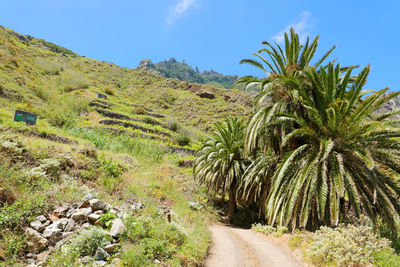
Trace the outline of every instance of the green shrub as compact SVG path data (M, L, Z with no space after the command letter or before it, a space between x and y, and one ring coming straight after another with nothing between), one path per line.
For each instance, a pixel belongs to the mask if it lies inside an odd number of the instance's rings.
M176 122L170 122L168 126L171 131L176 132L180 129L180 127L178 123Z
M113 220L117 218L117 215L113 213L109 212L108 212L104 214L99 218L99 221L103 223L106 228L109 228L107 227L111 226Z
M0 209L0 231L6 228L10 228L14 229L20 227L28 223L33 220L36 216L40 215L49 210L51 206L50 206L46 197L40 194L34 194L29 197L23 199L19 199L11 205L6 205Z
M253 230L263 233L266 235L269 235L275 232L276 232L277 229L275 227L267 225L263 225L258 223L259 224L254 224L252 227Z
M302 236L296 235L292 237L289 240L288 244L290 248L291 249L293 250L300 247L302 245L303 241L304 241Z
M26 247L26 240L24 235L20 233L19 233L6 232L1 234L0 239L0 249L4 252L4 256L9 260L12 259L16 259L19 255L20 257Z
M383 267L387 267L400 266L400 257L398 254L394 253L392 249L385 249L383 250L374 252L373 255L375 262L376 266Z
M105 233L105 231L97 227L90 227L77 235L68 240L66 244L64 245L52 255L49 261L49 266L77 266L76 260L80 257L87 256L94 256L95 253L98 247L103 247L111 241L111 237Z
M176 137L176 139L177 143L181 146L187 146L191 143L191 139L187 136L180 135Z
M164 262L172 257L176 253L178 248L183 245L186 239L186 235L173 223L167 223L159 216L154 213L152 217L142 216L137 218L129 217L127 221L127 230L125 236L128 239L133 242L133 247L125 251L123 257L124 263L130 266L146 266L154 264L154 260L157 259Z
M329 265L338 266L362 266L376 263L376 259L380 261L383 254L374 254L379 251L385 251L385 254L389 253L393 253L394 250L390 248L390 242L386 239L379 239L372 231L372 229L366 226L342 225L334 229L326 227L321 227L315 234L312 239L310 246L306 251L306 255L313 264L325 266Z
M105 93L109 95L115 95L115 91L111 88L105 88Z
M103 159L100 162L103 168L106 172L106 173L112 177L117 178L122 174L123 170L123 169L120 165L115 163L112 159L105 159L103 155Z

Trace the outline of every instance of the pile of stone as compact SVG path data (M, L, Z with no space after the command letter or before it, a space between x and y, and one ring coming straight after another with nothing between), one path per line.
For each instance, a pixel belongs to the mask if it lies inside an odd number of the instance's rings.
M133 210L141 209L142 205L138 203L121 208L113 207L108 203L89 194L79 203L75 203L71 205L60 207L54 210L52 214L38 216L25 230L26 235L28 239L29 249L29 254L27 254L27 264L32 267L35 266L41 266L45 264L46 260L51 253L58 249L77 231L89 228L92 225L103 227L103 223L100 219L103 214L107 212L113 213L117 216L112 221L111 227L107 233L113 238L112 242L103 248L98 248L94 259L98 261L99 266L105 265L105 259L119 250L120 245L118 242L120 235L124 232L126 228L122 220Z

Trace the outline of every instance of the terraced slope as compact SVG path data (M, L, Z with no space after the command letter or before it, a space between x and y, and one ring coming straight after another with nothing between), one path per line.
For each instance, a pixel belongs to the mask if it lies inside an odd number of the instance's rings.
M69 50L39 39L19 34L1 26L0 31L0 122L10 122L16 108L39 113L39 127L48 129L52 127L58 128L66 126L77 129L86 129L99 128L111 132L126 132L131 135L144 137L171 146L189 146L202 138L204 131L208 131L214 122L224 117L241 116L247 114L251 104L250 98L245 94L236 90L225 90L206 85L188 83L162 77L142 70L122 68L114 64L81 57ZM96 98L99 92L108 96L106 100Z

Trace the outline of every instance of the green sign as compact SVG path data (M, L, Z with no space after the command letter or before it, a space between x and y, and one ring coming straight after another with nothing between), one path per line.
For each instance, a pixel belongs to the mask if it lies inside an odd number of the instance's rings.
M105 99L107 98L107 96L103 94L99 93L98 94L98 98Z
M24 111L20 110L16 110L15 112L14 121L19 122L23 121L24 122L29 125L35 125L36 123L37 118L37 114Z

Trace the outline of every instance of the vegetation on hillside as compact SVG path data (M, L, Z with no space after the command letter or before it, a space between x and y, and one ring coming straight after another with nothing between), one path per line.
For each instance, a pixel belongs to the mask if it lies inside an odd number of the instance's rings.
M207 198L193 178L190 166L178 167L179 162L193 160L192 154L212 124L225 116L246 116L250 105L248 96L237 90L221 90L208 85L191 84L161 77L141 70L130 70L108 63L81 57L66 49L45 41L22 35L2 27L0 31L0 265L12 266L26 263L32 242L24 231L38 215L45 215L50 218L55 208L81 200L86 193L92 193L116 206L132 201L143 203L143 209L126 218L127 231L121 238L122 245L120 258L123 264L142 266L153 266L155 261L175 266L201 265L206 255L210 240L207 224L213 217L213 210L206 206ZM49 266L75 266L87 252L86 245L95 247L102 238L95 229L77 235L46 259ZM38 113L37 125L31 126L12 121L15 109ZM213 95L213 99L198 96L203 91ZM108 99L98 99L97 92L106 95ZM165 217L166 212L170 213L171 223ZM51 249L46 247L40 258Z
M192 83L208 84L214 86L221 88L232 89L233 86L238 77L239 76L233 75L224 75L213 70L200 72L197 67L194 70L191 66L187 65L185 61L179 62L172 58L167 61L165 60L155 64L150 60L146 59L140 62L139 69L142 69L156 73L168 78L174 78L182 81L186 81Z

